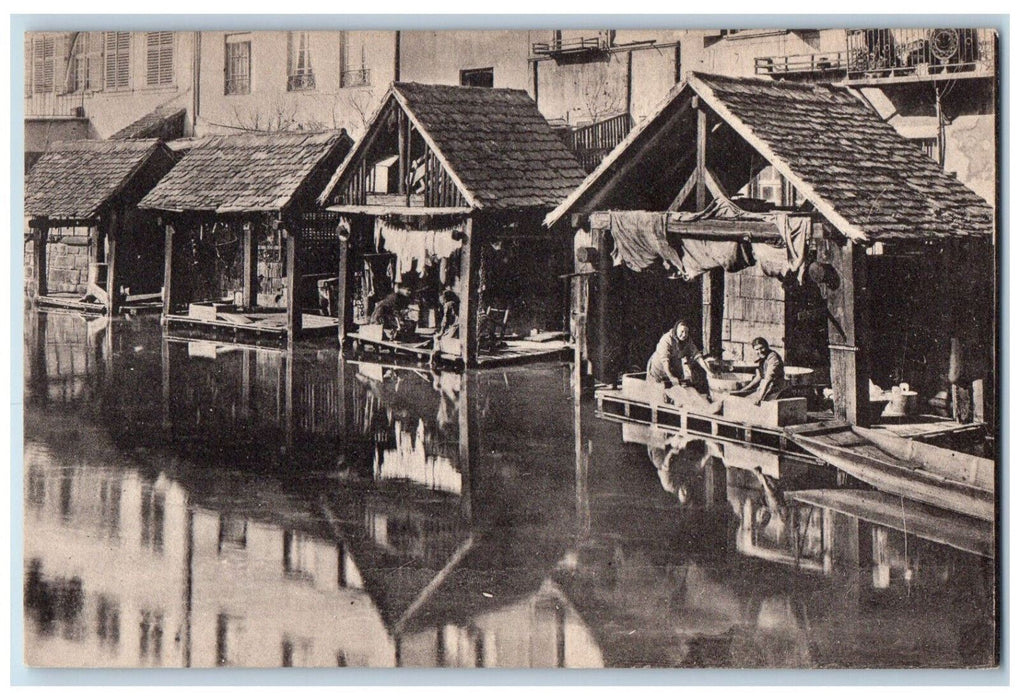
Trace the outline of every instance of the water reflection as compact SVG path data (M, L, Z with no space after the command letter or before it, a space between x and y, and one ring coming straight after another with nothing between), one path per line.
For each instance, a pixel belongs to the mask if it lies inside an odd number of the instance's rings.
M598 421L567 368L554 365L463 374L344 362L327 347L285 351L164 339L155 320L128 319L99 324L71 315L43 314L27 318L24 595L26 663L47 666L303 666L598 667L602 666L771 667L987 665L994 662L994 570L989 559L874 519L791 497L835 487L833 474L730 443L683 439L641 428Z

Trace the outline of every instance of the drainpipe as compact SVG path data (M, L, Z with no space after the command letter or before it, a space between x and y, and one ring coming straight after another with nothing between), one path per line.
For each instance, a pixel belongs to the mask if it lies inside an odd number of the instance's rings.
M200 103L200 76L201 54L201 32L196 30L194 38L192 89L193 94L192 115L192 136L196 136L196 128L199 117Z
M401 79L400 70L401 58L400 54L401 50L401 33L398 29L395 33L395 47L394 70L394 82L399 82Z

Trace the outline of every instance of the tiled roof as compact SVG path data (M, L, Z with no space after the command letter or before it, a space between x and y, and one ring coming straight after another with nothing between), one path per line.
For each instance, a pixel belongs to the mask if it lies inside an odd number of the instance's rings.
M934 160L924 155L919 148L902 137L871 108L846 89L831 86L695 75L692 82L710 105L728 110L813 192L871 240L972 235L991 236L993 225L992 207L954 177L942 171Z
M349 148L350 138L342 132L249 134L209 137L198 142L140 203L139 207L171 211L204 211L219 212L280 211L292 201L320 163L337 150Z
M798 189L827 219L847 236L860 240L924 239L951 236L991 236L993 232L993 210L985 201L954 177L942 171L935 162L883 121L872 108L846 89L834 86L692 74L685 82L675 87L653 115L637 127L565 201L545 219L548 225L556 222L615 171L644 131L658 125L666 112L684 108L691 93L696 94ZM665 131L651 138L675 138Z
M471 205L486 209L552 208L581 183L585 174L575 157L554 132L526 92L519 90L405 83L394 83L390 93L407 111L435 147L437 154L463 186ZM376 118L383 118L381 109Z
M53 143L26 175L25 190L25 214L29 216L44 216L54 219L88 219L96 216L103 205L120 192L130 181L132 177L160 147L158 139L142 140L95 141L85 140Z
M110 136L114 140L124 139L159 138L169 140L181 137L183 133L183 125L186 111L183 107L173 111L168 111L164 108L159 108L147 114Z

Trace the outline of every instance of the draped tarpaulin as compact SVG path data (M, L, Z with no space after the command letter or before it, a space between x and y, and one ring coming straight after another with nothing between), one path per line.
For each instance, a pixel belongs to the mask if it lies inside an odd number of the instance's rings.
M632 270L641 271L661 259L665 267L674 269L684 279L690 280L710 270L719 268L733 273L758 262L765 275L781 278L802 272L808 238L811 228L811 218L782 212L757 213L744 211L727 198L715 201L704 210L697 212L648 212L640 211L610 212L610 229L615 245L611 255L615 265L624 264ZM671 244L666 235L668 221L691 222L700 220L769 221L776 226L778 235L776 245L735 240L711 240L675 237Z

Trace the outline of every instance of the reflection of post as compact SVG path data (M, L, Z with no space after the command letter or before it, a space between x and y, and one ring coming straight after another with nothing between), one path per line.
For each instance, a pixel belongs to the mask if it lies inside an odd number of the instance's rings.
M338 429L337 436L346 441L347 419L347 400L345 363L342 351L337 353L338 369L337 393L336 397L338 409Z
M247 418L250 414L251 398L251 391L253 380L252 371L256 363L252 362L255 351L249 348L241 348L241 392L240 401L241 415Z
M171 417L171 392L170 341L164 336L161 341L162 405L162 422L164 430L168 431L172 428ZM172 438L168 434L167 439Z
M575 347L575 361L572 373L573 420L575 461L575 485L576 513L578 524L578 531L577 536L583 540L590 536L591 522L589 483L589 467L590 451L586 449L582 428L582 383L583 375L579 359L580 351ZM579 317L579 323L583 325L583 317Z
M175 232L174 224L166 223L165 228L165 250L163 296L163 319L173 311L176 298L180 293L178 289L179 284L175 284L174 275L174 251L178 246L174 239L180 235ZM183 259L176 264L183 264Z
M36 400L44 402L48 400L46 356L46 327L47 315L43 313L34 313L34 333L29 332L30 346L30 380Z
M470 522L472 515L472 501L473 491L471 482L472 471L477 465L479 433L478 418L476 414L477 400L474 389L477 385L477 378L474 373L466 370L461 374L461 386L458 400L459 404L459 463L462 481L461 498L462 516Z
M287 352L282 355L282 360L284 375L284 388L285 394L284 411L286 446L288 453L292 450L294 442L294 395L295 387L293 379L294 367L294 357L292 348L289 347Z

